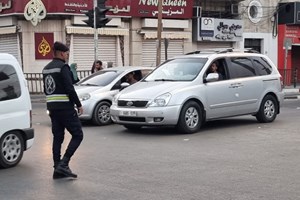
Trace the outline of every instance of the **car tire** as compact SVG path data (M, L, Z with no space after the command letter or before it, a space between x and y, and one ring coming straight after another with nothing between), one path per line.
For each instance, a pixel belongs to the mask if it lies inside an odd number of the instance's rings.
M260 106L258 113L256 114L256 118L259 122L264 123L268 123L274 121L277 115L278 111L278 103L275 97L271 95L266 95L263 99Z
M127 129L132 131L136 131L141 129L143 127L139 125L122 125Z
M21 160L23 156L24 148L24 140L20 133L16 131L12 131L14 132L9 132L3 135L1 139L0 140L0 167L3 168L7 168L12 167L18 164Z
M95 108L93 114L92 120L94 124L99 126L111 124L112 122L110 113L110 109L111 103L107 102L108 101L105 101L98 103Z
M199 104L194 101L188 101L182 108L181 113L180 111L179 119L177 124L177 128L180 132L188 134L194 133L200 130L200 128L202 124L202 110Z

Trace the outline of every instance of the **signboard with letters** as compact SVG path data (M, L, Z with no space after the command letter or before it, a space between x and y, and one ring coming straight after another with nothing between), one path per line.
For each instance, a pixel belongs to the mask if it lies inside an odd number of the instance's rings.
M194 31L196 31L196 40L199 41L225 41L229 42L240 41L242 40L243 28L243 22L242 20L232 19L223 19L215 18L203 17L196 20L198 20L196 25Z
M58 15L73 15L84 14L89 10L93 8L93 0L0 0L0 15L6 15L21 14L28 15L29 19L33 15L41 15L41 16L53 14ZM110 6L111 8L107 15L111 15L129 17L138 17L157 18L158 12L158 0L106 0L106 6ZM162 9L163 18L188 19L192 18L193 1L187 0L162 0L163 4L163 11ZM43 19L42 17L39 18Z

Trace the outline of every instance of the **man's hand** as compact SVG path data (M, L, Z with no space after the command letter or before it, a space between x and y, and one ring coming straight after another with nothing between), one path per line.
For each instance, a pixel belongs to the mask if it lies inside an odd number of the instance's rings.
M83 108L81 107L79 107L77 108L78 112L78 116L81 116L79 115L83 114Z

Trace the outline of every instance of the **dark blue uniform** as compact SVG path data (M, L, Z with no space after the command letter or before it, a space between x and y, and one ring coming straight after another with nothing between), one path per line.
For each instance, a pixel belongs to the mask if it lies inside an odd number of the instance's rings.
M64 62L66 61L56 58L54 58L43 70L44 92L46 96L47 103L47 107L52 123L53 143L52 150L53 154L54 166L57 166L61 159L61 147L64 140L65 128L72 135L72 139L71 139L64 155L68 160L72 157L75 152L80 144L83 138L83 133L80 120L79 120L77 112L75 109L75 104L78 108L82 106L74 88L71 73L69 66Z

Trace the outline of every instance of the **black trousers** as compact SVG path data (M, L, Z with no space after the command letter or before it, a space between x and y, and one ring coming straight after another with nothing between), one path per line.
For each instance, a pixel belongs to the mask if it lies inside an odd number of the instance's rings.
M64 156L68 158L71 158L79 146L81 142L83 139L83 135L82 126L75 109L71 109L73 110L50 110L50 116L52 124L53 142L52 148L53 158L54 164L55 164L59 162L61 158L61 151L62 143L64 142L65 130L66 129L72 136L72 137L65 152Z

